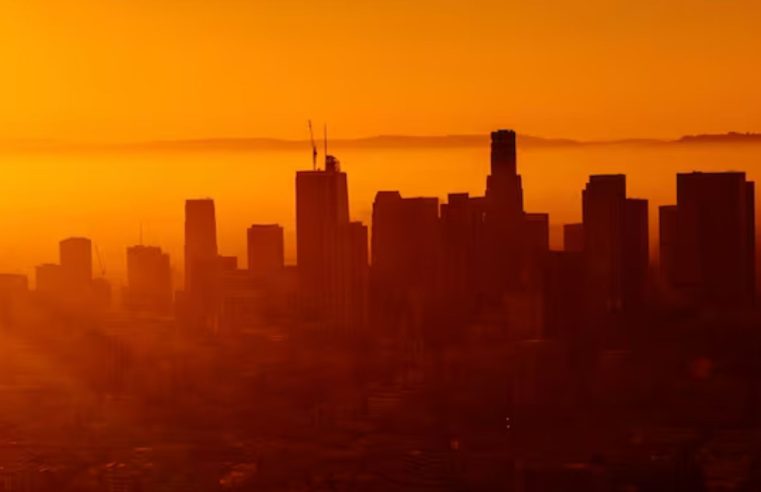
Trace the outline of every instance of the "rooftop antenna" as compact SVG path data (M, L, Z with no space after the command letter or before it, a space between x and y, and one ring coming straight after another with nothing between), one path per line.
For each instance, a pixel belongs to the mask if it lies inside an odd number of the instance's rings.
M311 118L308 122L309 129L312 149L312 156L313 170L317 170L317 156L318 154L314 138L312 123Z
M143 243L143 225L142 220L139 225L139 243L142 247Z

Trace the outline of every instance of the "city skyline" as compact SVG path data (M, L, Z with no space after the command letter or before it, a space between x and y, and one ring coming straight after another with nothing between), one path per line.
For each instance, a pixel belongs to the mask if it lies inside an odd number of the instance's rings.
M452 490L453 484L469 484L463 489L538 492L601 490L612 492L640 487L711 483L714 463L703 450L714 449L720 460L755 460L751 432L761 423L757 352L760 348L755 183L743 172L689 171L671 175L676 200L653 208L648 197L632 193L625 173L588 174L577 194L582 221L563 224L562 249L550 245L550 214L525 200L530 189L514 129L492 130L479 192L449 191L446 197L404 195L396 188L376 189L370 221L357 221L352 212L350 174L337 157L313 150L312 166L291 171L290 202L296 217L296 264L285 263L284 227L269 220L249 223L237 233L245 237L245 255L229 255L220 239L217 203L214 198L185 198L183 210L183 255L175 256L145 239L121 246L127 262L127 285L109 281L95 240L75 235L58 241L58 262L38 264L33 283L24 275L0 272L0 333L10 351L51 362L23 369L45 383L16 405L43 402L55 410L40 423L23 411L0 412L22 438L6 443L3 470L13 489L52 492L65 483L89 483L87 490L134 491L173 482L180 462L184 477L205 483L204 490L278 490L297 479L309 490L352 489L359 479L377 490ZM754 473L726 467L720 477L761 485ZM27 392L13 356L8 392ZM308 461L270 459L284 449L301 449ZM354 452L333 460L332 446L344 449L353 441ZM171 272L184 263L184 281L177 283ZM727 438L733 442L731 458L719 451ZM68 437L53 447L47 444L59 433ZM183 450L183 458L167 452L165 446ZM73 436L90 433L86 446ZM655 241L660 263L647 246ZM77 453L66 460L56 449ZM649 433L633 441L630 432Z
M0 492L761 492L761 181L761 0L0 0L0 56L7 75L0 78Z
M291 207L292 200L288 197L287 201L289 210L286 211L286 219L283 221L283 215L261 214L251 222L261 223L272 222L276 221L285 226L285 239L284 243L285 261L289 264L295 264L296 255L295 252L295 227L289 224L290 220L288 217L292 216L294 213ZM580 205L581 201L575 197L581 190L575 190L570 187L562 187L574 196L573 200L579 207L578 215L574 214L569 216L568 213L562 214L550 213L550 236L552 248L557 249L562 248L563 238L562 228L564 224L572 223L576 220L581 219L582 211ZM235 243L233 249L230 248L229 233L227 235L227 241L222 247L227 253L232 253L240 259L243 264L247 261L247 256L245 252L245 234L240 234L240 230L235 230L234 234L241 237L235 239ZM657 222L656 212L651 207L650 216L650 238L649 243L652 251L657 256L658 239ZM120 268L114 268L114 255L110 254L110 270L108 276L119 282L126 282L126 271ZM173 258L181 258L181 252L177 248L172 246L172 242L162 241L157 241L154 239L146 241L146 244L153 244L161 247L165 249L169 246L169 251ZM360 220L366 223L371 223L371 215L370 210L361 210L359 214L356 211L356 202L351 218ZM298 152L293 154L297 159L302 161L300 165L295 166L296 169L305 169L308 165L308 151ZM29 271L33 267L34 263L28 263L25 267L17 263L10 269L18 271ZM674 198L658 198L655 202L655 209L661 205L665 205L674 200ZM445 203L447 193L452 192L452 189L449 190L443 189L434 195ZM545 208L552 203L543 200L538 202L534 199L532 207L537 208ZM182 274L182 269L178 269L179 263L173 264L175 281L180 281L182 278L177 276ZM226 205L225 197L214 196L210 197L216 200L218 205ZM666 190L676 190L673 182L666 182L662 188ZM255 209L259 199L256 195L251 197L250 206ZM359 166L360 170L363 162L349 161L349 168ZM738 169L738 166L728 166L724 167L720 167L716 170L727 170ZM12 242L20 240L24 236L9 236L8 239ZM688 161L682 171L676 172L688 172L692 167ZM97 248L99 243L102 238L98 235L93 235ZM151 224L150 218L142 222L139 227L142 229L145 223ZM220 219L223 223L230 218L225 215L221 215ZM535 190L530 186L525 192L530 195ZM652 152L660 152L661 148L656 146L652 150ZM730 143L721 143L731 149L734 144ZM355 180L359 177L357 173L362 171L357 171L352 173ZM651 196L650 193L643 193L641 192L637 194L647 197ZM412 195L413 196L433 196L421 193ZM697 146L694 150L695 152L699 151L701 147ZM615 171L615 165L610 166L611 171ZM418 159L418 163L422 163L425 159ZM362 152L372 152L372 148L367 150ZM322 153L320 148L320 159L322 159ZM120 259L121 257L123 262L122 254L119 254ZM342 149L338 150L342 152L346 151ZM534 155L530 151L529 156ZM31 260L39 263L39 260ZM100 261L107 257L103 256ZM695 169L700 169L700 167L695 167ZM459 188L454 188L455 192ZM690 148L689 144L686 148ZM549 149L553 149L552 145ZM572 145L571 149L575 149ZM245 221L245 213L243 216ZM393 184L393 177L391 181Z

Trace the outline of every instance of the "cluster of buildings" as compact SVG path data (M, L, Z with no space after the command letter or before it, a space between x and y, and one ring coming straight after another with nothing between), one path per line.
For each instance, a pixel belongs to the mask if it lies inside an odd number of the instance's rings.
M283 228L277 224L253 225L247 230L248 269L239 269L236 258L219 255L214 202L210 199L188 200L185 205L184 289L174 293L169 256L158 247L139 245L127 248L127 285L121 297L126 310L177 316L191 325L222 330L243 328L261 321L263 313L297 313L299 319L354 333L371 325L417 333L431 326L461 325L484 319L498 320L518 339L554 337L605 324L622 313L631 312L660 297L699 307L733 308L750 306L756 299L754 185L740 172L678 174L676 205L660 207L659 274L654 274L649 255L648 201L627 196L625 175L592 175L582 192L582 222L565 225L562 251L549 250L549 214L525 211L521 176L517 169L516 133L503 129L492 133L490 170L484 197L452 192L442 204L437 197L404 197L397 191L378 191L373 206L371 230L350 218L347 177L336 158L327 155L323 168L296 172L296 212L297 266L285 266ZM105 279L93 277L91 240L77 237L60 241L60 263L37 266L36 290L46 297L75 305L106 306L111 292ZM26 278L5 274L0 280L0 292L26 291Z

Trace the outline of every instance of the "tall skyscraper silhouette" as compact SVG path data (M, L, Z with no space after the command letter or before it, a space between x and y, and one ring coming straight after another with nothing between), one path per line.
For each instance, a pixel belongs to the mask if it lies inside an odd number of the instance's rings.
M217 273L219 266L217 243L215 210L214 201L210 199L192 199L185 202L185 298L190 315L196 325L208 325L212 323L215 305Z
M497 301L505 290L520 290L520 271L525 244L523 230L524 218L523 194L521 177L517 172L516 133L511 130L499 130L491 133L491 171L487 179L485 202L486 207L485 218L487 254L490 262L489 268L484 273L488 287L488 291Z
M662 244L661 257L672 258L671 283L692 302L705 306L741 306L753 303L755 296L755 216L754 183L746 180L745 172L706 173L694 172L677 174L677 203L674 218L663 223L661 227L672 240Z
M478 308L481 299L486 293L487 287L484 283L485 274L490 263L486 255L486 242L484 218L485 214L485 197L471 197L466 193L449 193L447 203L441 204L442 266L440 275L443 297L455 316L462 320L473 314Z
M259 275L270 275L278 272L282 270L284 266L284 249L283 228L276 224L271 224L267 225L253 225L248 228L247 235L248 268L251 273Z
M82 237L72 237L60 241L59 246L59 252L61 271L65 283L72 289L82 290L89 289L92 278L92 243L90 239Z
M35 269L35 290L49 297L59 295L64 289L64 282L60 264L46 263L37 266Z
M137 245L127 248L127 278L128 284L125 291L124 302L126 308L133 311L142 311L160 314L166 314L171 311L172 295L172 287L170 263L169 255L163 252L160 247Z
M379 322L388 322L411 310L426 312L430 309L440 281L439 271L441 244L438 198L402 198L398 191L382 191L377 193L373 204L372 235L372 283L374 295L373 313Z
M667 285L675 286L677 282L677 277L676 272L678 248L677 243L677 206L673 205L659 206L659 268L661 276Z
M626 199L626 175L592 175L582 194L584 244L587 290L589 306L593 313L602 314L616 311L639 304L643 299L648 263L648 241L647 200Z
M346 313L352 309L351 300L347 293L355 272L350 271L352 255L359 257L361 253L352 250L362 240L356 226L350 227L348 198L347 177L340 169L338 159L327 155L324 170L298 171L296 175L296 204L297 258L299 274L300 301L303 314L309 318L325 320L338 328L351 328L346 325L350 317ZM367 243L364 247L366 259Z
M582 223L574 223L572 224L565 224L563 227L563 250L569 252L582 252L584 248L584 231Z

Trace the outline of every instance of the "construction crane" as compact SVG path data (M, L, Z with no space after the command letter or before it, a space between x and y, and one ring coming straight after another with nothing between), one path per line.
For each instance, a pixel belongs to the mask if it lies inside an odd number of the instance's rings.
M312 150L312 154L313 170L317 170L317 158L318 154L314 138L313 129L311 120L308 120Z
M95 249L96 256L101 272L101 276L105 278L106 272L106 270L101 258L101 257L97 243L93 241L94 251Z

